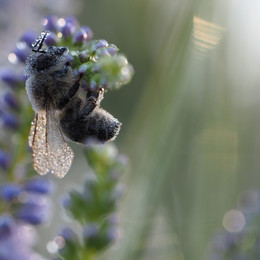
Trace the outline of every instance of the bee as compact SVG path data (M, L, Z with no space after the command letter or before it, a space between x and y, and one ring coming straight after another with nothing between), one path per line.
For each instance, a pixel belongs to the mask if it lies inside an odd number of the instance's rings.
M68 48L51 46L46 49L41 49L47 36L48 32L43 32L34 45L32 49L33 53L27 58L26 63L25 72L27 76L26 85L26 90L33 109L35 112L35 117L31 126L29 138L29 145L32 149L32 157L34 169L42 176L50 172L59 178L63 178L70 169L74 155L72 150L66 141L67 139L87 146L89 138L96 139L101 142L111 141L115 139L119 132L121 125L119 121L106 111L100 107L100 103L103 98L104 93L104 89L95 92L89 91L87 93L80 89L81 81L83 75L74 76L73 71L68 58Z

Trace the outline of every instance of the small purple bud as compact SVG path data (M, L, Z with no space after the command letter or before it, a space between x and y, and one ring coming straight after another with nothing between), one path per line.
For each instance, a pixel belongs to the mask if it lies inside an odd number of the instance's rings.
M57 38L55 34L51 32L47 35L47 36L44 42L47 46L54 46L57 42Z
M89 225L85 227L84 227L83 231L83 235L84 239L85 239L89 240L88 239L96 237L98 234L98 227L96 225L92 224Z
M7 153L1 150L0 151L0 167L4 168L2 169L7 169L11 164L11 156Z
M19 108L19 103L16 97L13 93L8 92L3 95L3 99L6 105L8 105L10 108L17 109Z
M75 68L73 71L73 76L76 77L78 76L78 70Z
M63 36L64 37L66 38L72 36L73 32L74 34L75 28L71 23L67 23L61 28L61 32Z
M119 239L120 235L119 229L115 226L111 226L113 227L110 227L108 231L107 236L109 243L113 243Z
M21 62L25 62L25 61L29 55L30 54L30 50L27 45L22 42L18 42L16 47L13 51L13 52Z
M2 68L4 69L1 69L0 73L0 77L2 81L3 81L7 84L12 87L16 85L18 82L17 76L15 75L14 71L11 71L13 70L6 68Z
M93 42L92 49L94 51L95 51L100 48L103 48L108 46L108 44L106 40L97 40L97 42L96 40L94 44Z
M74 62L74 59L72 55L68 54L66 56L66 65L67 65L71 66Z
M89 60L90 56L89 51L87 50L80 52L78 58L79 56L80 61L83 63Z
M100 88L99 84L93 79L91 79L90 86L91 91L95 92L96 91Z
M4 183L0 188L0 195L3 200L7 201L11 201L15 199L19 196L22 191L22 189L19 185L11 183Z
M84 74L86 71L88 67L86 64L82 64L79 68L78 73L80 74Z
M1 120L4 127L12 129L17 129L19 127L20 123L20 122L17 116L13 114L9 113L6 112L6 113L1 114Z
M101 87L105 89L108 89L108 83L106 79L102 78L101 81Z
M65 198L64 196L61 200L61 206L65 208L65 209L69 209L70 208L72 203L71 204L71 200L67 195Z
M110 54L107 49L103 48L99 48L96 52L97 57L101 57L110 56Z
M114 226L119 224L120 218L121 217L117 214L115 213L111 215L108 220L110 224Z
M0 240L4 239L5 240L11 235L14 227L14 221L10 216L2 215L0 218Z
M119 49L114 45L112 44L110 44L106 49L111 56L115 56L117 53Z
M48 208L46 205L39 205L35 203L33 203L29 202L31 203L26 203L16 212L16 216L17 218L26 222L33 225L38 225L48 220L49 213Z
M94 73L100 72L101 66L101 64L95 64L93 67L93 72L96 72Z
M118 185L111 194L110 197L111 201L115 202L117 200L123 196L125 192L125 188L126 189L124 185Z
M25 42L29 48L30 46L31 48L32 43L34 43L36 38L37 38L37 34L33 31L27 31L21 36L20 40L21 42Z
M77 31L74 36L73 38L73 42L78 44L82 44L83 42L87 40L88 35L87 34L84 30L80 29L82 30Z
M68 23L74 26L75 28L79 26L79 23L77 19L73 16L70 16L65 18L66 23Z
M84 30L87 35L87 40L89 40L87 41L92 40L93 36L93 33L91 29L89 28L91 27L86 26L82 26L81 29Z
M54 32L57 30L57 25L58 17L53 15L50 15L44 18L42 23L44 27L44 29L49 31Z
M77 239L77 235L76 234L72 229L68 228L63 228L59 234L66 240L64 241L70 241L75 240Z
M31 179L25 183L25 189L26 191L38 193L43 194L47 194L51 192L53 188L53 185L51 181L47 179L43 178L33 178L35 179Z

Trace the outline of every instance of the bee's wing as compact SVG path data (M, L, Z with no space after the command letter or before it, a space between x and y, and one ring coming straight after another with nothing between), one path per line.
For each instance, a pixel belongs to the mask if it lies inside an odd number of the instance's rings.
M29 139L29 144L32 148L32 155L33 165L36 171L41 175L47 174L49 172L50 168L48 159L47 154L48 152L46 144L46 113L45 111L41 111L35 115L34 121L32 123Z
M47 143L47 152L48 160L52 173L58 177L62 179L69 170L71 166L74 155L72 150L65 141L58 122L57 121L58 116L54 114L57 112L49 108L46 115L47 119L46 131Z
M53 115L54 111L47 110L45 111L41 111L36 114L34 121L33 121L29 138L29 144L32 148L32 154L33 164L36 171L41 175L51 172L58 177L61 178L67 173L70 168L73 158L73 152L64 140L63 135L57 123L55 115Z

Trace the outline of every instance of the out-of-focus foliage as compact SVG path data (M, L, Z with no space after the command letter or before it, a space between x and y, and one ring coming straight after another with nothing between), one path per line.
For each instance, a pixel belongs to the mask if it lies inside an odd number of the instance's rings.
M115 111L122 107L128 108L120 111L119 117L124 115L124 149L130 153L132 169L127 179L128 193L122 208L125 233L124 238L115 251L115 259L203 259L212 234L222 228L223 217L227 211L236 206L236 199L245 188L259 188L259 88L260 82L258 69L260 61L259 56L259 2L254 0L242 1L114 1L87 2L86 17L94 20L97 15L99 22L92 25L104 28L98 32L118 41L137 71L132 86L115 95L117 102L106 101L113 104ZM156 242L151 246L151 234Z

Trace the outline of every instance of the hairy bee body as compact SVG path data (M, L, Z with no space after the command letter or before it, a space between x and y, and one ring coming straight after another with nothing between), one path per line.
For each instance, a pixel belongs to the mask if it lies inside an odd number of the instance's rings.
M121 123L106 111L100 108L100 103L103 98L104 91L94 92L89 91L86 95L80 94L80 77L74 78L72 69L69 64L67 55L68 49L64 47L50 47L44 51L38 51L30 55L26 62L26 73L28 77L26 84L26 90L36 115L31 128L29 140L29 144L32 148L32 155L34 167L39 174L44 174L51 172L61 178L66 174L70 167L73 159L73 152L64 139L64 135L71 140L85 145L90 137L102 142L113 140L117 135L120 129Z
M53 109L58 109L58 103L68 92L70 88L73 84L75 82L75 78L73 76L72 68L66 64L66 56L68 49L63 47L61 51L58 52L59 48L54 47L50 47L46 53L37 52L30 55L26 62L26 73L29 77L26 82L26 90L33 108L36 112L50 107Z

